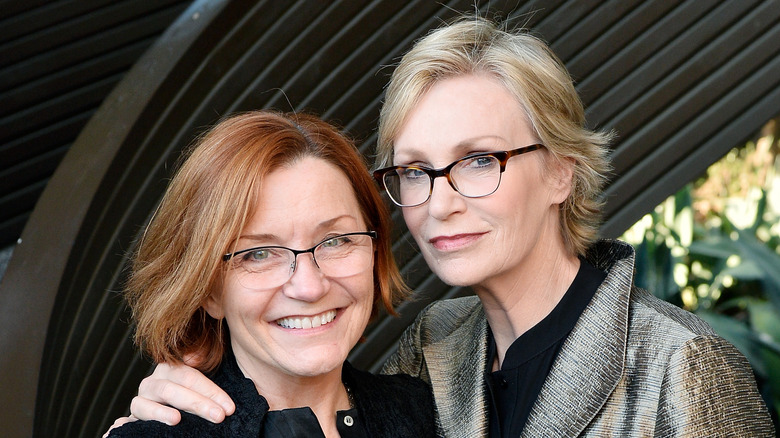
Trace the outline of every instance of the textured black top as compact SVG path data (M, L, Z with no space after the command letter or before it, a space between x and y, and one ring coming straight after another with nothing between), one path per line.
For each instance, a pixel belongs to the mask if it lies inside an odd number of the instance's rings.
M227 352L219 369L210 378L232 398L236 406L236 412L217 425L187 412L181 412L182 420L177 426L169 426L157 421L135 421L112 430L109 437L325 437L313 412L308 407L269 412L269 404L257 391L254 383L241 372L232 353ZM342 373L342 379L351 392L356 408L346 411L340 411L337 415L337 426L342 437L424 437L435 436L434 404L430 388L422 380L406 375L375 375L354 368L345 361Z

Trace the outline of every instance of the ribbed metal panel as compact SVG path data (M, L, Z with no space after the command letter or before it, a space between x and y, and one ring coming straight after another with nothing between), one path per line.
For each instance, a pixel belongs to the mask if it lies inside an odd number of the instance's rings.
M0 135L0 248L16 241L46 183L80 131L103 100L137 59L183 10L191 2L186 0L124 1L93 0L89 1L25 1L9 0L0 2Z
M415 39L459 11L473 11L473 1L279 1L231 2L206 0L194 2L150 48L95 113L61 163L29 221L0 289L0 350L12 357L0 357L0 384L5 410L0 410L0 423L12 425L6 436L95 436L126 409L149 365L135 352L120 295L126 256L159 199L179 152L204 128L230 112L266 107L314 111L345 127L370 160L383 88L394 64ZM636 1L511 1L478 2L481 15L507 17L511 23L524 23L548 41L570 68L588 109L589 125L616 130L619 136L614 148L615 175L608 191L608 219L603 233L617 236L635 220L780 113L780 1ZM28 144L47 144L28 156L20 145L5 155L55 164L69 146L57 141L57 132L75 134L121 69L103 68L107 73L88 81L81 76L86 67L62 74L59 66L48 74L84 80L77 92L59 98L68 104L52 112L28 110L38 103L1 113L2 139L41 138ZM465 294L469 291L448 287L430 274L396 213L396 255L419 299L402 306L399 319L381 318L350 357L357 366L376 370L419 309L434 299ZM102 55L83 57L111 64L119 49L135 45L127 39ZM42 38L15 45L54 51L55 43ZM30 78L17 83L42 94L46 80ZM104 30L118 38L128 38L119 20ZM139 16L161 16L175 5L160 10L139 12ZM20 184L41 189L46 176ZM57 23L41 23L33 32L46 32ZM70 14L68 21L95 13L87 10ZM89 97L95 101L90 110L76 103ZM9 55L19 63L30 62L25 56ZM14 29L21 39L23 25L18 23ZM117 2L142 6L153 2Z

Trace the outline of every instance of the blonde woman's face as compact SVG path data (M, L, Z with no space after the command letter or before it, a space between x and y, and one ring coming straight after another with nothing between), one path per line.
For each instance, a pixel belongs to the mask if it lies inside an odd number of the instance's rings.
M212 297L207 304L207 311L216 318L225 317L229 327L232 346L240 367L256 384L273 379L276 375L306 377L340 372L342 363L361 336L367 324L373 306L373 270L371 261L365 270L349 277L331 278L324 275L313 262L311 252L297 255L295 271L286 283L271 289L259 290L247 287L242 268L229 268L221 295ZM358 202L347 178L340 170L323 160L308 157L289 167L277 169L264 178L257 210L237 243L237 250L266 246L281 246L297 249L307 249L330 237L346 233L367 231Z
M431 269L447 284L466 286L510 286L522 280L524 272L538 272L540 265L562 254L554 254L561 248L551 244L559 238L558 206L569 193L569 185L554 183L555 179L545 175L544 148L530 153L509 158L496 193L480 198L466 198L451 188L444 177L435 179L431 198L423 205L402 208L406 223ZM393 165L417 165L441 169L468 154L509 150L539 143L521 106L507 89L495 79L481 75L465 75L440 81L429 90L407 117L395 141Z

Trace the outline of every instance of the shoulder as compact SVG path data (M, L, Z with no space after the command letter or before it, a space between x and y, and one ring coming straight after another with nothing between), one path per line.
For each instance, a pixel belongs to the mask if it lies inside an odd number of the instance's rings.
M356 390L366 395L377 396L386 396L391 393L395 397L399 395L409 396L422 395L424 396L430 392L430 388L424 381L419 378L404 374L382 374L378 375L357 369L345 362L345 369L349 376L348 378L353 382Z
M752 369L746 358L735 346L719 335L704 321L695 315L654 297L646 292L640 290L632 300L632 327L628 354L641 359L636 359L636 369L645 369L649 374L654 362L658 360L655 380L658 384L657 432L663 436L698 435L739 436L772 436L772 424L766 407L758 391Z
M455 319L466 317L472 314L477 308L481 308L480 299L476 296L472 295L463 297L440 300L435 301L426 307L422 313L432 317Z
M629 368L640 373L648 373L658 376L671 372L677 366L687 367L686 361L694 361L703 366L739 368L750 369L744 357L734 346L720 336L703 320L696 315L658 298L648 292L633 285L634 257L633 249L625 243L616 241L601 241L590 250L589 261L595 266L607 272L607 277L594 298L600 304L598 321L611 317L619 309L625 309L625 316L614 320L613 324L625 325L626 360Z
M630 304L631 328L634 332L652 334L656 341L668 344L681 345L696 338L718 337L716 333L707 323L697 316L687 311L654 296L645 290L634 287L631 292Z
M206 436L216 436L215 425L194 415L182 412L182 420L177 426L170 426L158 421L132 421L110 431L109 438L150 437L169 438L184 438Z
M699 336L716 336L714 331L702 320L693 314L661 300L644 290L633 285L635 266L635 251L629 244L615 240L599 240L589 249L586 258L594 267L608 273L606 278L597 292L593 301L597 301L608 309L617 306L628 310L629 337L633 336L639 340L643 340L646 333L650 339L662 344L679 345Z
M371 373L355 369L350 364L345 363L345 379L352 388L357 406L361 413L362 417L366 419L373 435L387 436L388 431L393 431L391 435L401 437L432 436L435 432L435 414L433 397L429 386L420 379L405 374L383 375L375 375Z
M716 378L723 384L730 382L739 382L738 387L742 385L755 386L752 370L744 355L727 340L717 334L704 320L693 314L661 300L641 289L636 288L631 292L630 321L628 345L629 355L643 351L652 353L653 360L664 366L664 384L674 387L690 386L686 380L696 375L700 380L704 375ZM642 361L647 366L648 359Z
M422 337L428 339L428 342L434 342L439 339L447 336L455 330L472 327L485 320L483 307L478 297L473 296L435 301L423 310L418 317L417 323L421 332Z

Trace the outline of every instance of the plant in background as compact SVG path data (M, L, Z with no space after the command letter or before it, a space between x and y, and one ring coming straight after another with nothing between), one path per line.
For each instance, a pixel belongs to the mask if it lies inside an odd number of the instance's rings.
M708 169L706 176L688 185L662 203L628 230L622 238L634 245L637 251L636 285L652 292L657 296L697 314L705 320L722 336L731 342L747 357L757 376L759 387L769 407L780 416L780 165L778 135L780 124L775 120L767 124L757 140L732 151Z

